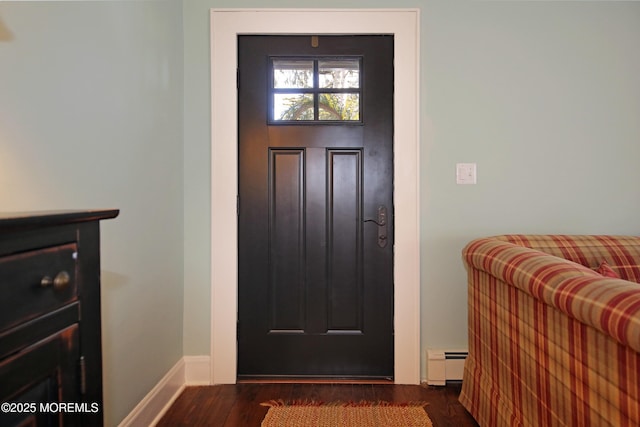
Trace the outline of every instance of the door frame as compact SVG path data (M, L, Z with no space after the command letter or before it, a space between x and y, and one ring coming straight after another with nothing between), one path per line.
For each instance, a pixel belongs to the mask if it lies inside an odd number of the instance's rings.
M235 384L237 377L237 296L238 292L237 263L237 197L238 161L236 68L237 64L237 35L243 34L394 34L394 190L395 235L394 258L394 381L398 384L420 384L420 256L419 145L419 9L211 9L210 21L211 59L211 339L210 384Z

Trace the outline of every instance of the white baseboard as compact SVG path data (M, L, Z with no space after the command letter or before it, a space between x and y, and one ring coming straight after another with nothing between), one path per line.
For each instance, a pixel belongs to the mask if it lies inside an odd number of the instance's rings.
M122 420L118 427L124 427L153 426L157 423L170 407L186 386L195 385L210 385L210 356L185 356L176 363L158 383L138 404L125 419Z
M187 386L206 385L210 385L211 383L210 366L211 360L210 356L184 356L185 366L185 382Z

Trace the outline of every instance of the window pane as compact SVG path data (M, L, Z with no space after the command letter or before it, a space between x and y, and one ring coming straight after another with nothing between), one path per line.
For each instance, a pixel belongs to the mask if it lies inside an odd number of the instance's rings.
M359 93L330 93L322 93L319 97L319 120L350 121L355 121L360 120L359 111Z
M313 88L313 60L295 60L279 59L277 60L273 60L273 88Z
M289 121L302 120L314 120L313 95L311 94L274 94L274 120L285 120Z
M358 60L320 60L318 64L319 78L319 84L320 88L359 88L360 76L360 64Z

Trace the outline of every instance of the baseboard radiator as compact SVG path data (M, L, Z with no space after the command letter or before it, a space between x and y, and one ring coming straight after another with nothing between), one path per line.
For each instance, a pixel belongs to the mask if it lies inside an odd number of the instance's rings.
M427 385L446 385L447 381L462 381L464 365L468 352L460 350L427 350Z

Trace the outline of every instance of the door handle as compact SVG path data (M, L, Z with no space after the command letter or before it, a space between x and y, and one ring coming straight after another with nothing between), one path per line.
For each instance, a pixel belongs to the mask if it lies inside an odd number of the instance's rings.
M375 223L378 227L378 235L377 242L378 246L382 248L386 247L388 242L387 229L387 220L388 222L387 214L387 210L386 206L382 205L378 207L377 215L377 219L367 219L363 222L371 222Z

